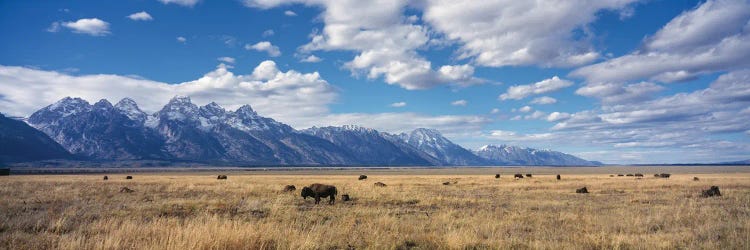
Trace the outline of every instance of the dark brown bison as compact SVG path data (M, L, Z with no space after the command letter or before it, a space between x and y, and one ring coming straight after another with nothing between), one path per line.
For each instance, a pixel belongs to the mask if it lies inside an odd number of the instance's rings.
M349 195L347 194L345 194L341 196L342 201L350 201L351 199Z
M668 173L662 173L658 175L660 176L658 177L663 178L668 178L672 175Z
M583 187L579 189L576 189L576 193L582 193L584 194L589 193L586 187Z
M217 178L219 180L226 180L227 178L227 176L225 175L218 175Z
M315 204L319 204L321 198L330 197L329 204L335 204L335 197L337 194L337 190L335 186L316 183L306 187L302 188L301 195L305 200L308 197L313 197L315 200Z
M289 192L297 190L295 189L297 188L293 185L286 185L283 190L285 192Z
M122 187L120 190L121 193L131 193L135 191L127 187Z
M640 173L637 173L633 176L637 177L641 177L640 178L644 177L644 175Z
M496 178L500 178L500 174L496 174L495 177Z
M522 174L516 174L515 173L514 178L518 178L519 179L524 178Z
M381 187L386 187L387 185L381 182L377 182L373 184L376 186Z
M532 176L532 174L526 174L526 178L527 177L531 178Z
M105 181L109 179L108 176L104 176L103 179L104 181L105 179Z
M660 175L658 174L654 174L654 177L660 177Z
M131 176L126 176L126 179L133 179L133 177Z
M360 175L358 178L358 180L363 180L367 179L367 176L365 175Z
M693 177L693 181L698 181L701 180L697 177Z
M626 174L627 177L632 177L635 175L631 174Z
M452 183L449 181L441 183L444 185L449 185Z
M609 175L609 177L615 177L615 175Z
M618 178L619 177L625 176L622 174L617 174Z
M710 189L704 190L702 192L701 197L709 197L718 196L722 196L718 186L711 186Z
M561 176L559 174L557 175L556 176L556 180L561 180Z

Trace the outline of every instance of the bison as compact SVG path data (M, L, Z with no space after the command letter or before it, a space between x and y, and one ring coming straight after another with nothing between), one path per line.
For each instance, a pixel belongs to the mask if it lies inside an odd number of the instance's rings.
M364 180L368 178L366 175L360 175L358 178L358 180Z
M622 174L617 174L618 178L619 177L625 176Z
M441 183L444 185L449 185L452 183L449 181Z
M697 177L693 177L693 181L698 181L701 180Z
M654 177L660 177L660 175L658 174L654 174Z
M580 193L584 194L589 193L586 187L583 187L579 189L576 189L576 193Z
M345 194L341 196L342 201L350 201L351 199L349 195L347 194Z
M532 174L526 174L526 178L527 177L531 178L532 176Z
M561 176L559 174L557 175L556 176L556 180L561 180Z
M637 173L633 176L637 177L641 177L640 178L644 177L644 175L640 173Z
M319 204L321 198L330 197L329 204L335 204L335 197L337 194L337 190L335 186L323 184L316 183L306 187L302 188L301 195L305 200L308 197L313 197L315 200L315 204Z
M219 180L226 180L227 178L227 176L225 175L218 175L217 178Z
M286 185L283 190L285 192L289 192L297 190L295 189L297 188L293 185Z
M131 176L126 176L126 179L133 179L133 177Z
M703 198L717 196L722 196L718 186L711 186L710 189L704 190L702 192L701 197L705 197Z
M500 178L500 174L496 174L495 177L496 178Z
M105 175L103 178L104 181L105 179L105 181L109 179L108 176Z
M631 174L626 174L627 177L632 177L635 175Z
M377 182L373 184L376 186L381 187L386 187L387 185L381 182Z
M524 178L522 174L515 174L514 177L515 178L521 179Z
M668 178L672 175L668 173L662 173L658 175L660 176L658 177L663 178Z

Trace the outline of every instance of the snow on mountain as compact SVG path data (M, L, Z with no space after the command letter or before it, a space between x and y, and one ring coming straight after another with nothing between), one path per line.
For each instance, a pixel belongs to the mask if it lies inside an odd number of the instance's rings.
M492 161L496 164L503 165L527 165L572 166L596 166L601 165L603 163L584 160L580 158L571 155L549 150L542 150L505 145L486 145L479 148L475 153L480 157Z
M471 152L445 138L441 133L436 130L423 128L419 128L407 133L403 133L398 136L401 140L410 145L434 158L438 159L443 165L490 165L491 162L477 156Z

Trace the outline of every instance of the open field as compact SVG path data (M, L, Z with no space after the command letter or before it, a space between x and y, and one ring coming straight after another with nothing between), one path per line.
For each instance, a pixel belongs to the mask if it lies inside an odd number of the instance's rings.
M394 249L398 248L437 249L495 248L590 249L750 249L750 167L609 167L605 168L491 168L418 170L264 171L216 172L229 175L228 180L217 180L214 172L108 174L111 180L103 181L101 175L16 175L0 177L0 249L229 249ZM353 201L314 205L311 199L303 200L299 195L299 188L315 182L337 185L340 194L349 194ZM720 186L723 197L699 198L700 191L713 185ZM612 177L608 174L642 172L646 178ZM511 173L535 173L533 178L514 180ZM285 193L280 190L289 183L298 187L294 193ZM670 179L654 178L653 173L672 172ZM576 194L574 190L585 185L590 194ZM357 181L360 172L369 175L367 180ZM385 182L388 187L374 187L373 182ZM133 193L120 193L122 187L133 189ZM562 181L554 180L555 173L562 173ZM494 173L502 173L501 179L494 179ZM125 180L125 175L134 175L134 180ZM458 182L451 185L442 185L445 181Z

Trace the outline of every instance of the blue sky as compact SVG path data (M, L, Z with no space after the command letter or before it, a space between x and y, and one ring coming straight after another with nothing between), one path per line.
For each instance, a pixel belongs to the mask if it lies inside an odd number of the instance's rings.
M301 129L312 126L356 124L390 132L404 132L420 126L438 129L455 142L473 150L484 144L507 144L552 149L607 163L662 163L735 161L750 158L750 71L750 3L746 1L639 1L635 0L569 1L406 1L265 0L225 1L189 0L142 0L130 1L0 1L0 32L5 38L0 44L0 112L23 117L65 96L79 96L91 102L104 98L114 102L126 96L135 99L146 112L155 112L174 95L190 95L199 106L214 100L229 110L249 103L260 113Z

